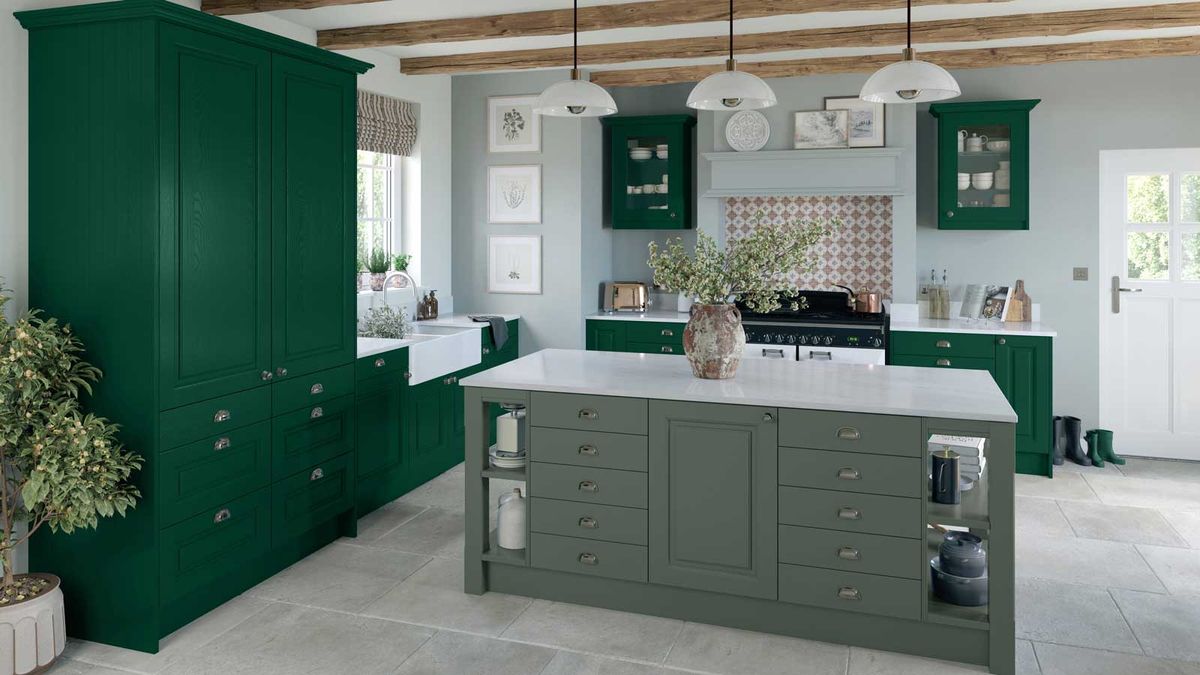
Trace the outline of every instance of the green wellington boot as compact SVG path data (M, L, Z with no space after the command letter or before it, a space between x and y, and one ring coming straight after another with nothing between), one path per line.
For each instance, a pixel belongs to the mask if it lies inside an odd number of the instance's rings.
M1085 434L1085 438L1088 448L1087 456L1093 466L1100 467L1104 467L1104 457L1100 449L1100 442L1096 429L1088 430Z
M1094 433L1099 445L1099 451L1103 460L1112 462L1117 465L1124 465L1127 461L1115 453L1113 449L1113 434L1112 430L1096 429L1090 433Z

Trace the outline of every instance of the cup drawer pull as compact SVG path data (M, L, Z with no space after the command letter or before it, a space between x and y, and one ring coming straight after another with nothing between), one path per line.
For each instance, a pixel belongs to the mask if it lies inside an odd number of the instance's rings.
M952 346L950 341L942 339L944 340L938 340L935 345L937 348L946 349L950 349Z
M318 406L312 409L310 413L310 419L315 419L323 417L324 413L323 408L324 407Z
M226 409L220 409L214 413L213 418L214 423L220 423L228 421L231 419L231 412Z
M860 601L862 598L860 591L856 588L851 586L843 586L838 589L837 596L839 599L851 601Z
M598 565L598 558L595 554L586 552L579 555L578 560L581 564L593 566Z
M858 549L851 547L840 547L837 551L838 558L848 561L857 561L861 559L861 555Z
M578 523L579 527L587 529L596 529L598 525L597 521L593 518L588 516L584 516L579 519Z
M936 360L936 365L940 367L947 367L952 365L951 360L946 358L940 358Z
M837 438L844 440L861 440L861 433L857 428L851 427L842 427L837 430Z
M591 480L585 480L578 483L578 488L580 491L594 493L598 492L598 486L596 482Z
M318 395L324 393L324 388L322 383L316 383L311 386L310 391L310 395Z
M590 409L580 409L578 414L579 419L588 420L592 421L597 420L599 416L597 411Z
M374 367L379 368L383 367L387 364L384 358L377 358L374 362Z
M665 345L661 347L660 352L670 354L674 353L674 347Z
M227 508L222 508L215 513L213 517L213 523L219 523L223 522L227 520L231 517L231 511Z
M324 473L323 469L318 467L319 468L314 469L310 475L310 481L316 481L324 478Z
M849 467L844 467L838 470L837 477L840 480L861 480L861 473L856 469Z
M594 456L598 456L598 450L595 446L591 445L583 445L579 447L578 452L581 455Z
M838 519L851 520L861 520L861 512L858 508L843 507L838 510L837 515Z
M662 329L659 334L664 337L673 337L675 333L673 329Z
M214 451L221 451L226 449L231 446L231 439L227 437L221 437L215 441L213 447Z

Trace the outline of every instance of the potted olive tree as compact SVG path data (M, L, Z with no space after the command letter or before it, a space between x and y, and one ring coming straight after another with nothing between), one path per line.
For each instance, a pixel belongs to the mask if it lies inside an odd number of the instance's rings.
M840 224L836 222L794 220L783 223L764 223L760 212L748 235L729 239L723 251L711 236L703 232L698 232L694 255L688 255L680 238L666 241L664 249L655 242L649 244L649 265L653 271L654 282L670 291L697 298L684 331L684 349L695 376L708 379L727 379L735 376L745 344L745 336L740 313L734 302L739 300L755 312L767 312L779 308L781 295L799 292L793 280L795 274L812 270L810 249Z
M123 448L115 438L118 427L107 419L83 412L78 397L102 376L99 370L81 359L82 344L68 327L31 310L10 324L3 311L10 298L0 289L0 471L0 557L3 563L3 578L0 584L0 626L34 625L36 630L0 630L0 652L13 657L17 674L46 668L61 653L65 643L63 598L57 577L49 574L15 574L14 550L43 527L66 533L98 525L99 518L127 512L141 495L129 481L130 474L141 467L141 458ZM53 654L38 648L39 643L54 645ZM53 635L37 635L49 627Z

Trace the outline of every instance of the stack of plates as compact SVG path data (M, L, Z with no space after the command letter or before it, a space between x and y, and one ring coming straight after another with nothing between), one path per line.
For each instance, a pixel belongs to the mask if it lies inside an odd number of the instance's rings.
M511 452L500 451L493 445L489 450L490 462L491 466L501 469L521 469L525 467L527 462L527 456L523 450L515 453Z
M653 149L638 147L630 150L630 158L638 161L649 160L653 153Z

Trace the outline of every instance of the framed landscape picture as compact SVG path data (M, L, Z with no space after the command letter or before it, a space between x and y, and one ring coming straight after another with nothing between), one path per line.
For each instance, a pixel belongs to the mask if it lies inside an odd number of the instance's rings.
M487 167L488 222L500 224L537 224L541 222L541 165L506 165L504 166L491 166Z
M540 116L532 112L537 95L507 96L489 97L487 106L488 126L488 153L541 152L541 139Z
M847 126L849 147L884 147L886 143L885 128L885 104L863 101L857 96L825 97L824 104L826 110L846 110L848 114Z
M795 112L794 133L794 149L843 148L848 147L848 132L847 128L848 110L822 110Z
M537 235L491 235L488 239L488 293L525 294L542 294L541 265L541 237Z

